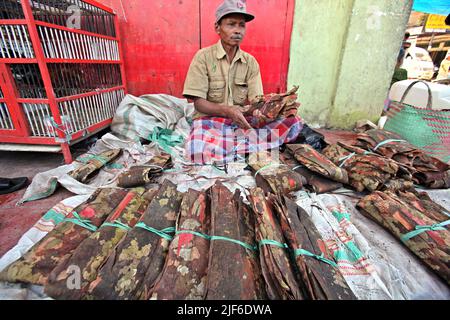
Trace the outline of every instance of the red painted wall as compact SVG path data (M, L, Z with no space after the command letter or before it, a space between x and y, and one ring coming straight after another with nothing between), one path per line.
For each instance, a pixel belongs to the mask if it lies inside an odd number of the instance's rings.
M131 94L138 95L149 93L165 93L181 97L185 77L190 63L195 53L202 47L208 46L218 41L218 36L214 31L214 25L215 10L222 0L102 0L98 1L110 7L118 14L123 43L128 89ZM247 0L248 10L256 16L255 20L249 23L246 37L243 42L242 49L254 55L260 64L265 92L278 92L286 89L286 83L289 58L289 49L294 7L294 0Z

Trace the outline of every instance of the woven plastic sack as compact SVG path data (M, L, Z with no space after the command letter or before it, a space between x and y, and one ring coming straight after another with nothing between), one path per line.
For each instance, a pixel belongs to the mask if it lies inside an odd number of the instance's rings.
M385 130L396 133L412 144L422 149L428 154L445 162L450 162L450 111L442 110L432 110L432 95L431 90L426 82L420 81L415 81L408 86L400 102L392 101L389 107L387 115L388 119L384 127ZM426 108L418 108L404 103L405 98L413 86L421 82L427 86L429 96Z

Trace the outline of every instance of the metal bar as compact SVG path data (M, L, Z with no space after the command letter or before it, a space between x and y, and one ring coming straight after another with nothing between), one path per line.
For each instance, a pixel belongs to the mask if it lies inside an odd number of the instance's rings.
M87 36L85 35L80 35L80 36L82 40L81 44L82 44L84 55L84 59L89 60L91 59L91 53L88 47L87 42Z
M50 51L48 47L48 40L47 42L42 31L42 27L37 27L38 30L41 38L41 41L43 45L44 53L46 58L50 58L52 57L50 53Z
M47 125L45 119L45 114L43 110L41 105L34 104L37 115L38 120L41 127L43 137L44 136L48 136L47 133Z
M105 97L109 94L107 93L100 93L101 100L102 104L102 109L103 115L102 119L104 120L109 118L107 107L106 99Z
M72 108L71 107L69 102L65 101L63 101L62 104L64 104L66 107L66 109L70 115L70 120L71 118L72 125L75 131L74 132L81 130L77 121L78 120L78 116L74 116L74 113Z
M6 46L4 49L4 46L2 45L0 45L0 49L2 57L2 58L6 58L6 55L3 50L5 49L6 52L7 52ZM0 25L0 31L1 33L1 28L2 28ZM3 36L2 38L2 43L3 41Z
M59 48L58 42L55 36L54 29L52 28L46 28L46 32L48 30L51 36L52 45L54 46L56 55L59 58L63 58L62 52L60 50L60 46Z
M24 32L26 39L27 46L31 54L31 57L34 58L35 56L34 51L32 47L32 45L30 45L30 40L28 31L28 27L27 29L26 27L22 25L22 28Z
M68 53L68 59L75 59L75 57L72 43L71 42L70 37L66 31L61 31L64 38L64 42L66 46Z
M13 35L14 43L18 51L19 52L17 52L20 57L22 57L21 54L23 50L23 48L19 47L19 43L16 36L16 30L13 25L12 27L10 24L9 28L10 27L12 35Z
M75 59L80 59L80 56L78 50L79 50L78 46L76 42L75 34L72 32L70 32L68 33L73 45L74 55Z
M105 98L106 96L106 101L108 109L108 118L111 118L113 115L113 96L114 92L107 92Z
M26 48L27 48L24 41L25 34L23 38L22 36L22 31L18 28L17 30L18 32L22 47L25 54L25 58L32 58L32 56L31 52L28 52Z
M55 30L58 32L59 36L59 42L64 51L64 58L70 58L69 55L69 53L66 45L68 44L64 41L63 32L60 30Z
M56 137L56 128L50 131L49 128L48 124L45 128L48 135L51 136ZM46 104L43 110L42 110L50 120L52 118L51 113L47 105ZM63 128L65 128L64 125L64 120L63 123ZM64 119L63 117L62 120Z
M71 107L77 118L77 119L80 129L81 130L88 127L86 125L82 114L80 109L80 113L78 113L78 108L76 105L76 100L69 100L71 101L67 101L67 102Z
M0 103L0 124L3 129L10 129L6 122L7 118L7 117L4 112L4 109L7 109L5 103Z
M9 111L9 110L6 105L4 106L6 106L5 111L7 115L7 121L8 119L10 129L12 130L14 129L14 125L13 124L11 115Z
M87 97L81 99L80 100L83 105L85 112L86 110L87 118L89 126L93 125L96 122L94 122L92 117L92 113L90 109L88 104L86 102Z
M83 129L85 129L89 127L89 118L88 120L87 112L84 108L83 104L81 103L81 99L77 99L79 100L75 100L78 104L78 109L79 109L83 119L84 124L85 124Z
M35 126L34 128L33 123L30 116L30 112L28 107L30 105L26 104L23 104L24 110L25 108L25 113L27 117L28 121L29 124L32 132L32 135L35 136L37 135L35 130Z
M101 94L98 94L92 97L96 98L94 99L94 103L96 108L97 118L97 122L104 120L104 118L102 114L102 103Z
M96 96L98 95L94 95L90 97L85 98L89 101L90 101L90 107L93 115L93 119L94 123L96 123L100 122L100 120L98 116L97 108L98 106L96 100Z
M12 43L12 39L10 34L9 31L8 26L4 26L5 28L5 30L7 34L8 39L9 49L12 49L12 52L14 56L14 58L18 58L15 51Z
M44 31L48 42L49 48L50 49L52 53L52 57L56 58L58 55L55 45L53 42L53 37L51 41L49 34L48 29L47 27L42 27ZM51 34L51 31L50 32Z
M11 56L9 52L7 44L5 40L5 36L3 32L3 26L0 26L0 32L2 39L3 45L4 43L4 48L7 54L8 58L11 58Z
M82 48L81 38L79 34L78 33L74 33L75 38L76 36L78 51L79 49L79 59L84 59L83 46Z
M34 109L31 103L26 106L28 107L27 109L32 120L32 122L30 122L31 127L33 128L33 122L34 124L34 128L33 132L36 133L33 135L39 136L40 134L38 127L38 123L34 114Z

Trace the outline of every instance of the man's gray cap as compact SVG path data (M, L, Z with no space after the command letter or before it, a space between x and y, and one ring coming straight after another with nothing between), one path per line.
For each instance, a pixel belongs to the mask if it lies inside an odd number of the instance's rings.
M244 15L245 17L246 22L248 22L254 19L254 15L247 13L246 8L246 0L226 0L217 8L216 13L216 24L220 20L225 16L229 14L236 13Z

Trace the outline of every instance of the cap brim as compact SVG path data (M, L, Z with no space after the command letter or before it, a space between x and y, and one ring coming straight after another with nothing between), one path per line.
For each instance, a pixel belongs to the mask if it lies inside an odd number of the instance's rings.
M251 14L242 12L240 11L235 11L231 12L228 12L224 14L216 20L216 23L220 21L222 19L229 15L234 14L240 14L244 16L246 21L246 22L250 22L250 21L254 20L255 16Z

